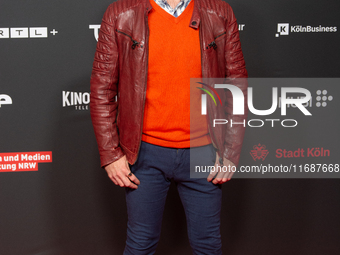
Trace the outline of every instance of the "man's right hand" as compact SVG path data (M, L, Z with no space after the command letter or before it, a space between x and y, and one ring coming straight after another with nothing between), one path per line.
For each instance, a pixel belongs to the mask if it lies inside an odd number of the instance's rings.
M131 172L128 163L126 159L126 156L123 156L123 157L112 163L106 166L105 169L109 177L115 184L120 186L121 187L127 187L135 189L137 189L140 182L136 176L132 173Z

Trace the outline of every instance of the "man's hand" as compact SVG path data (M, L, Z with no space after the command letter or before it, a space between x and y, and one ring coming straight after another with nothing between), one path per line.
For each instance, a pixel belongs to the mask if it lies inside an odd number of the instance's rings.
M220 166L219 159L219 157L217 153L216 154L216 159L215 163L214 168L216 171L210 173L207 179L208 182L211 182L215 184L222 184L230 180L233 174L232 169L233 167L235 170L235 165L229 160L225 158L223 158L223 164L225 171L226 172L221 171L217 171L217 166L219 166L222 168L222 166ZM214 181L213 179L214 177Z
M123 156L123 157L112 163L106 166L105 169L109 177L115 184L120 186L121 187L127 187L135 189L137 189L140 182L137 178L133 173L131 173L128 163L126 159L126 156Z

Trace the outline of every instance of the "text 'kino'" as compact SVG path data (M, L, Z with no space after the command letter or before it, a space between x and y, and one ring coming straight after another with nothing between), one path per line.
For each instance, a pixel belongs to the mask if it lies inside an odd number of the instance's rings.
M303 88L293 87L281 87L281 115L286 115L286 109L288 105L294 105L305 115L312 115L306 108L303 104L307 103L311 98L311 94L309 90ZM233 99L233 115L244 115L245 111L244 109L245 105L244 102L245 100L243 92L240 88L234 85L226 84L215 84L213 88L222 89L227 89L231 92ZM273 86L272 91L272 105L270 109L264 110L260 110L256 109L253 105L253 88L249 86L248 91L248 107L249 111L256 115L262 116L269 115L275 112L278 106L278 88ZM201 98L201 114L206 116L207 110L207 95L202 93ZM291 98L286 95L290 93L299 93L305 95L298 98Z
M62 95L63 107L70 106L85 104L89 104L90 102L90 93L86 92L82 93L83 92L78 92L62 91Z

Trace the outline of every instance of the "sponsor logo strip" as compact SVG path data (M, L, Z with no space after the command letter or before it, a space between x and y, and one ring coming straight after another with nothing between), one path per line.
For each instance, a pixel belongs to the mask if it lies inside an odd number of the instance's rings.
M48 163L52 162L52 151L43 151L39 152L20 152L4 153L0 153L0 173L2 172L37 171L38 171L38 163Z

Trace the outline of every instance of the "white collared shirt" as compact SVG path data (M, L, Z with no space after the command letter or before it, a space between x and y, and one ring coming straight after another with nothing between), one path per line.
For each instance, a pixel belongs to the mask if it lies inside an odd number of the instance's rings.
M183 12L190 2L192 0L181 0L178 4L174 9L170 6L166 0L154 0L160 7L170 14L177 18Z

